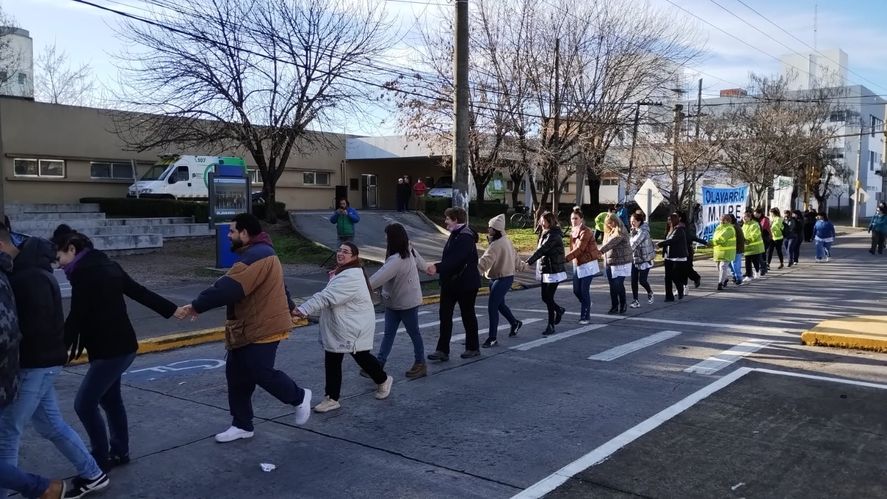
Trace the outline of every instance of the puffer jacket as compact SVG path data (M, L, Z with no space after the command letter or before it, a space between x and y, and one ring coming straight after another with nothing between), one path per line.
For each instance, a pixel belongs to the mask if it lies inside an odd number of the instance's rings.
M683 224L679 224L668 233L665 240L658 243L658 246L664 248L664 258L668 260L672 260L687 259L689 254L687 242L686 229Z
M653 261L655 257L655 247L652 241L649 231L649 227L647 223L643 223L637 228L632 228L630 238L630 242L633 252L633 263L640 264Z
M18 324L15 298L7 274L12 271L13 265L12 258L4 252L0 252L0 408L4 407L13 401L18 389L19 353L19 346L21 339L21 335Z
M783 237L786 239L792 239L798 237L799 227L798 229L799 224L798 220L792 217L790 218L783 218Z
M527 265L532 265L537 261L541 260L541 272L544 274L556 274L561 272L565 272L565 254L563 242L563 234L559 226L554 226L542 232L536 250L527 261Z
M629 237L626 232L620 232L613 234L609 232L605 232L604 241L600 249L604 256L604 261L607 266L611 266L622 265L632 263L633 259L633 252Z
M344 270L334 276L323 290L315 294L298 308L306 315L320 314L319 327L324 351L339 353L353 353L372 350L375 331L375 311L363 269L358 266Z

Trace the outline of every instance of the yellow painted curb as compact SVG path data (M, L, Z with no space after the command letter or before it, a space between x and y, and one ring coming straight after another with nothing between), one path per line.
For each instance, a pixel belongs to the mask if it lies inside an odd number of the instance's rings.
M803 344L811 346L822 346L887 352L887 316L855 316L846 318L826 320L820 323L813 328L801 334L801 340Z

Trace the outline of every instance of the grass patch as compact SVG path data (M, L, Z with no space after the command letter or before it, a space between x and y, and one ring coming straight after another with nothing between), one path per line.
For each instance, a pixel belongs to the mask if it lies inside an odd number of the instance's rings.
M282 263L289 264L315 264L320 265L330 256L331 252L322 246L294 232L287 233L279 232L273 235L274 247L277 254Z

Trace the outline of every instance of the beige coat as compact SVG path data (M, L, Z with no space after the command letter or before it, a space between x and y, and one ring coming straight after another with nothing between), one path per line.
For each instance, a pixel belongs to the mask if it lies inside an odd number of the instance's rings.
M325 288L298 307L303 313L313 315L320 314L319 328L324 351L340 353L352 353L372 350L375 331L375 311L362 268L354 267L345 270L333 277Z
M516 269L523 271L526 267L520 259L510 239L504 235L491 243L485 252L478 261L478 271L491 280L512 276L515 274Z
M422 305L422 292L419 271L425 271L427 263L417 251L411 249L409 257L404 259L398 254L389 256L381 268L374 273L369 279L370 285L374 290L382 287L382 297L385 307L394 310L407 310Z

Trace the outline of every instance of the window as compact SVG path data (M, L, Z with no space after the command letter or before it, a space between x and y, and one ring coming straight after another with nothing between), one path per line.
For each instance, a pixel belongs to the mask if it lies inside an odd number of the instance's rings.
M605 178L601 179L601 186L616 186L620 183L619 182L617 178Z
M14 161L14 176L42 177L64 177L65 173L65 160L35 159L15 158Z
M845 111L835 111L830 114L829 121L832 122L841 122L845 121Z
M875 137L877 131L883 131L883 120L880 119L871 114L871 137Z
M876 162L876 153L873 151L869 151L869 166L870 171L874 171Z
M127 162L90 162L90 177L96 179L123 179L130 180L134 178L132 164Z
M18 83L21 85L25 85L27 75L23 73L19 73L18 76Z
M330 181L330 174L326 172L306 171L308 172L303 172L303 185L329 185Z
M253 170L248 170L248 176L249 174L251 184L255 185L258 184L263 184L262 176L260 171L256 169L251 169Z

